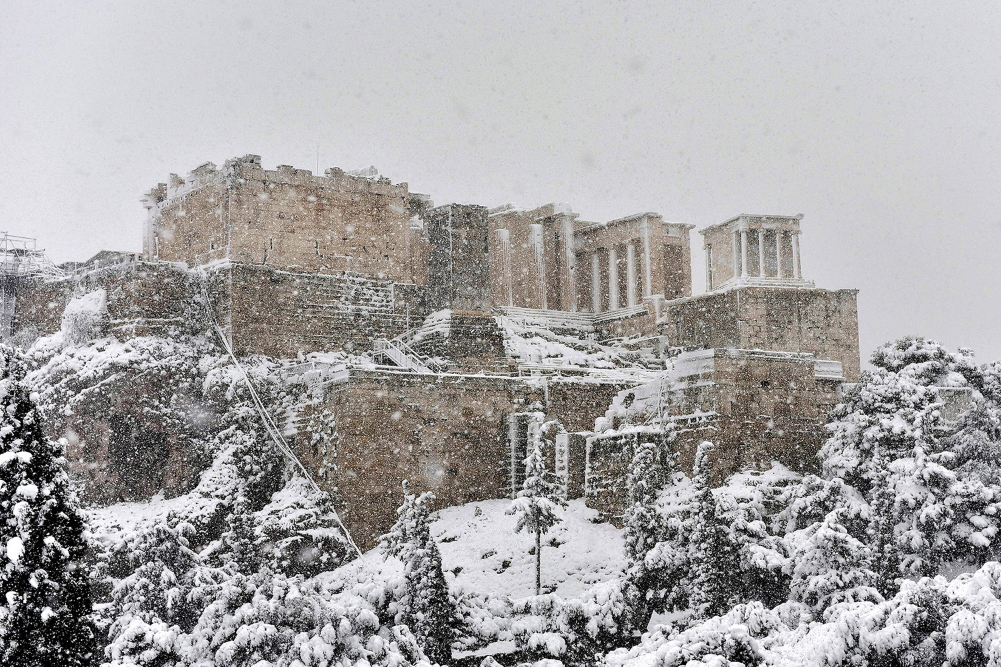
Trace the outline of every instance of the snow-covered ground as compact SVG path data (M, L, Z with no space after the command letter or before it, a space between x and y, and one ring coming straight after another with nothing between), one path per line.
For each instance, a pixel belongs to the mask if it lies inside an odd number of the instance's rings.
M434 514L432 533L439 545L447 577L466 590L518 599L534 594L534 535L514 532L516 517L505 513L512 502L505 499L478 502L444 509ZM624 566L622 531L607 523L597 523L597 512L584 506L583 500L574 500L564 509L556 510L564 520L543 537L542 562L542 584L544 592L554 592L564 598L575 597L595 584L620 576ZM103 541L113 545L131 532L166 521L169 513L185 519L185 512L195 509L207 515L212 499L188 495L166 500L160 494L148 501L121 503L90 510L92 532ZM380 571L382 555L378 548L368 551L357 566L369 571Z
M455 574L455 582L470 590L519 598L534 594L535 564L533 534L514 532L516 517L504 513L512 502L501 499L468 504L442 510L437 513L432 532L441 550L444 569ZM542 561L542 584L544 592L554 592L563 597L574 597L595 584L620 576L625 565L622 531L607 523L596 523L597 512L584 506L583 499L569 502L567 510L557 509L563 521L543 536Z

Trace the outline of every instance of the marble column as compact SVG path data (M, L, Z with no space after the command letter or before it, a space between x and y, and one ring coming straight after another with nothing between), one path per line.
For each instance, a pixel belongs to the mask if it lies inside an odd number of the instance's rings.
M798 232L793 232L792 237L792 249L793 259L794 279L801 279L801 271L799 259L799 236Z
M618 277L617 254L616 248L613 246L609 248L609 268L608 272L609 294L609 310L614 310L619 308L618 299Z
M740 231L741 259L741 277L745 279L748 275L747 248L747 228L741 228Z
M782 240L783 232L780 230L776 230L775 233L776 265L776 278L782 278L781 253Z
M757 231L758 243L759 265L759 277L765 277L764 241L764 229L760 227Z
M591 270L592 288L591 292L592 302L592 313L599 313L601 310L601 287L600 264L600 259L599 254L596 249L591 255Z
M650 296L652 293L652 270L650 240L650 226L649 219L645 218L642 229L643 233L643 252L644 274L644 280L643 291L645 296Z
M632 306L636 305L636 285L637 281L636 262L636 255L634 242L629 242L626 247L627 255L626 261L627 271L627 306Z

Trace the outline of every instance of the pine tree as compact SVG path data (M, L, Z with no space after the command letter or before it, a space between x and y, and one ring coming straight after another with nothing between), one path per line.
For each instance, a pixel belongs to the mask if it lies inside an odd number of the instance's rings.
M458 621L458 613L449 593L443 571L440 552L430 533L430 520L428 506L435 497L430 493L424 493L419 496L410 493L408 482L403 481L404 502L397 511L398 519L389 533L383 537L382 546L386 553L403 561L406 584L406 593L400 602L401 610L399 621L407 626L420 643L428 658L434 663L445 664L451 661L451 645L455 638Z
M85 522L68 477L63 469L63 445L49 441L44 435L35 400L21 382L20 362L10 348L0 349L5 368L0 384L0 550L0 664L26 667L87 665L93 661L96 648L88 573L84 561L86 549Z
M820 452L826 478L840 479L858 491L869 506L869 523L865 535L852 534L872 548L882 594L891 595L899 576L934 576L943 563L960 558L979 563L998 534L993 516L999 509L986 500L1000 491L989 474L996 430L987 397L975 393L974 409L964 417L963 428L954 437L942 438L940 386L979 388L989 394L989 369L976 369L968 349L954 355L933 341L906 337L878 349L871 359L877 369L864 372L859 382L845 393L842 403L832 412L832 435Z
M547 471L543 451L543 438L535 439L532 450L525 460L526 472L523 487L518 493L507 513L518 515L515 532L520 532L524 529L535 534L536 586L536 595L541 594L541 536L562 520L555 510L559 507L566 507L565 494L562 486L551 479L552 474Z
M825 519L789 536L788 540L794 544L790 561L792 580L790 586L790 599L810 605L818 615L838 603L870 600L881 603L882 599L876 589L878 578L871 568L873 563L872 552L865 544L853 537L840 521L843 510L834 510Z
M699 445L696 455L693 476L694 495L691 544L691 558L692 566L690 604L697 616L704 618L723 614L732 606L732 602L740 597L739 572L739 549L731 530L730 504L725 497L717 498L712 489L710 456L714 446L708 442L704 442Z
M658 588L657 573L646 565L646 556L657 544L663 532L662 520L657 508L658 495L667 482L669 469L660 463L661 444L654 442L637 443L627 479L627 486L630 503L626 510L624 518L624 533L627 564L625 576L625 591L630 607L631 624L635 630L644 630L650 618L650 599L656 595L654 589ZM670 424L664 439L667 443L674 440L673 424Z
M191 630L197 621L199 610L192 595L196 587L209 582L198 582L201 559L189 546L195 531L192 525L182 521L172 527L166 523L158 523L120 543L110 554L111 569L129 573L115 585L109 610L112 621L109 629L110 645L108 651L111 655L139 655L152 653L175 657L176 647L169 647L174 642L166 642L164 632L174 637ZM155 640L152 636L154 629L162 634Z
M964 416L957 432L946 439L950 449L956 453L956 471L960 479L974 481L993 486L1001 486L1001 361L985 364L981 369L977 384L979 395L974 395L972 405Z

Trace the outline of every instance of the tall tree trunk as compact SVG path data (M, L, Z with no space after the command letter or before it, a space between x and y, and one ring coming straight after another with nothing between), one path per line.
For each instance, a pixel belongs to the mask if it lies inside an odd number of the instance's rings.
M541 595L541 531L537 529L536 534L536 581L535 579L536 587L536 595Z

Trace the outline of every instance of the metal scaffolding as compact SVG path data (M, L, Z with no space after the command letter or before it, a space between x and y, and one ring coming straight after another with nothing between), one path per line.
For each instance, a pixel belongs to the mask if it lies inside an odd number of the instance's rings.
M61 270L53 264L37 246L36 239L13 235L6 232L0 232L0 338L7 339L13 332L16 304L17 285L20 280L33 277L56 277L62 274Z

